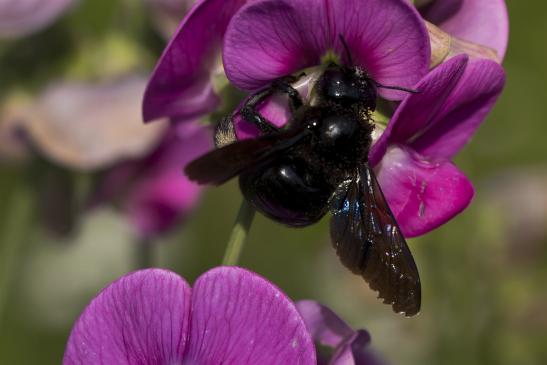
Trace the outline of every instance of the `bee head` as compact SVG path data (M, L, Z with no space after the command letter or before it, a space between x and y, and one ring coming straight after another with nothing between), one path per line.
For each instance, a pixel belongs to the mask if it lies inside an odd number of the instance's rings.
M333 102L345 107L350 107L354 105L359 105L370 111L374 110L376 106L377 89L374 83L363 70L358 67L349 67L331 64L326 69L317 82L315 89L316 94L321 101L328 101Z

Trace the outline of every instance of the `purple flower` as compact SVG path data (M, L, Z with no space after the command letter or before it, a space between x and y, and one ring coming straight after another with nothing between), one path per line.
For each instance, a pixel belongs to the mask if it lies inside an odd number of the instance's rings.
M387 200L405 236L410 237L423 234L442 224L460 212L469 204L474 192L471 184L460 170L456 168L451 161L452 157L467 143L493 106L504 85L505 78L503 68L491 60L469 59L464 54L453 58L437 67L415 86L421 92L407 97L396 110L386 129L371 149L369 156L372 165L376 166L377 176Z
M439 27L446 32L461 39L478 44L487 46L495 50L500 60L503 60L507 48L509 25L506 5L504 0L427 0L422 1L423 5L417 4L418 9L425 19Z
M0 118L0 137L6 142L0 150L0 157L7 147L12 147L4 155L22 150L36 152L56 164L68 169L96 173L100 171L104 173L90 199L92 206L118 201L136 233L140 238L152 238L168 230L177 224L191 211L199 199L201 188L188 180L182 171L185 164L213 147L210 130L194 120L174 128L168 128L167 122L143 126L139 111L139 100L145 86L145 79L135 75L105 83L83 83L67 82L54 84L46 89L32 104L8 106ZM52 212L56 205L51 205L47 207L48 217L56 217ZM64 189L60 195L70 202L70 196Z
M144 270L129 274L114 282L100 293L87 307L76 323L69 338L64 358L63 365L106 364L159 364L163 365L180 364L201 364L206 365L227 364L315 364L315 353L313 344L304 324L293 303L276 287L256 274L236 267L219 267L211 270L199 277L192 289L180 276L168 271L157 269Z
M305 322L306 326L314 341L319 346L323 346L332 349L332 354L327 354L318 352L318 365L378 365L382 364L372 351L369 348L370 340L370 336L366 330L354 330L343 321L338 315L328 308L315 301L308 300L304 300L296 303L297 308Z
M452 218L468 205L473 195L473 188L463 174L451 163L451 159L468 140L493 106L504 85L504 73L499 65L484 59L469 60L465 55L456 56L426 75L430 61L430 47L426 26L417 11L405 0L349 0L344 2L307 0L258 0L250 2L239 9L241 2L226 2L232 5L223 15L222 31L207 32L209 43L196 44L190 36L212 19L221 15L210 10L217 2L204 0L195 7L187 17L162 57L150 82L143 109L162 111L157 117L177 110L169 108L188 101L180 97L191 89L180 85L197 85L188 70L199 65L210 88L211 69L204 62L223 41L223 63L228 79L241 89L252 91L267 85L277 78L306 69L308 74L296 87L305 99L309 99L310 85L321 68L317 68L325 54L333 51L341 61L348 62L340 38L341 34L347 42L354 62L366 70L378 83L418 89L420 93L408 95L399 91L379 88L379 96L397 101L407 96L395 112L382 136L382 128L377 128L374 138L378 141L370 151L370 160L375 167L382 188L404 234L409 237L426 233ZM285 100L274 97L258 107L259 112L279 126L291 118ZM235 122L238 139L256 136L258 131L236 115ZM168 105L151 103L154 97L172 102ZM206 47L209 53L202 52Z
M182 172L183 167L193 159L209 150L213 146L211 134L209 128L201 126L196 122L188 122L176 129L170 128L157 148L148 155L138 160L122 162L109 170L100 183L93 200L94 204L112 200L116 197L121 197L121 205L138 236L145 239L151 238L164 233L178 224L195 206L200 196L201 187L190 181Z
M76 0L2 0L0 3L0 37L5 37L9 38L25 36L41 29L52 23L68 9Z

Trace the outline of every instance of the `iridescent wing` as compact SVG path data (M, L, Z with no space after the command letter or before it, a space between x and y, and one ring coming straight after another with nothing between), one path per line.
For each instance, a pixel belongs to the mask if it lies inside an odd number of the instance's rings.
M391 304L394 311L409 316L413 316L419 312L421 301L421 289L418 271L411 253L381 190L372 170L369 165L365 163L350 180L343 183L338 187L331 200L331 210L333 214L331 221L331 234L332 242L343 264L353 272L362 276L373 290L377 291L386 304Z
M209 184L220 185L243 172L245 170L274 158L281 152L285 151L304 139L310 133L306 130L288 130L252 139L241 140L211 151L191 162L185 168L186 175L192 180L202 184Z

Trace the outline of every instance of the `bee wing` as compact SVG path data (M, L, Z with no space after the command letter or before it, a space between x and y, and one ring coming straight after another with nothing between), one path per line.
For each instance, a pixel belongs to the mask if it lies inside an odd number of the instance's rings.
M293 146L300 141L308 134L307 130L292 130L281 132L252 139L241 140L211 151L191 162L185 168L186 175L192 180L202 184L209 184L219 185L225 182L251 167L275 157L278 153L287 149Z
M331 234L332 242L343 264L353 272L362 276L373 290L377 291L386 304L391 304L394 311L398 313L403 313L407 316L413 316L419 312L421 301L421 289L418 271L411 253L383 194L372 170L366 163L355 175L352 179L341 184L335 192L331 201L331 208L333 215L331 222Z

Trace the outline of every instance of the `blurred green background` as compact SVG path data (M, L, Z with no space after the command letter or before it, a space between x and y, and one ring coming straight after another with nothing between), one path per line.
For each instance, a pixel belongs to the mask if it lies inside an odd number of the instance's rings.
M371 332L374 349L391 364L464 364L527 365L547 363L547 137L547 47L547 5L541 0L508 3L511 26L509 47L505 63L508 84L498 103L474 139L455 160L476 186L476 196L471 206L457 218L426 236L409 241L420 271L423 287L422 314L410 320L392 313L390 308L381 304L360 278L352 275L340 265L329 243L328 220L307 229L289 229L257 216L241 264L267 277L294 299L314 298L332 307L355 328L365 328ZM69 174L37 159L29 163L2 162L0 166L0 351L0 364L59 364L72 323L100 289L118 277L138 267L138 249L124 220L114 209L98 209L83 217L75 233L64 237L50 234L36 223L40 212L35 200L37 187L47 184L49 175ZM16 93L36 93L55 78L86 80L108 79L134 70L147 74L164 47L164 39L152 28L151 15L140 1L84 0L48 29L20 40L0 41L0 97L4 100ZM241 199L235 181L224 186L207 190L199 206L180 228L160 240L154 252L157 264L174 270L191 282L207 269L219 264ZM75 173L69 176L79 189L85 189L89 174Z

